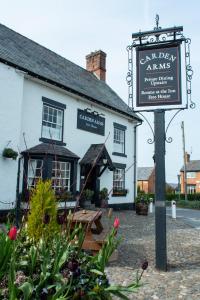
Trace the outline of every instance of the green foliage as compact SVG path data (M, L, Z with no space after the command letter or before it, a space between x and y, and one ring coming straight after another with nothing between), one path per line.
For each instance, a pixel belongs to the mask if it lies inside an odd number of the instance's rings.
M13 250L14 241L10 240L8 236L3 232L0 232L0 281L7 271L11 258L11 257Z
M83 192L83 195L86 200L91 200L94 194L94 191L93 191L89 189L85 189Z
M200 209L200 201L193 201L189 200L191 201L179 200L181 201L177 201L177 203L176 203L178 207L185 208L196 209Z
M106 188L102 188L100 192L99 193L100 198L103 199L107 200L108 198L108 189Z
M8 158L13 158L11 159L16 160L18 155L18 152L15 151L11 148L5 148L3 151L3 157Z
M135 203L143 203L148 204L150 201L151 196L150 198L149 195L150 194L145 194L144 192L140 192L137 196L135 200Z
M29 215L27 224L28 228L28 233L29 237L35 241L39 241L39 239L43 238L46 240L50 240L59 229L59 227L56 220L57 216L57 206L54 192L51 186L51 181L45 181L40 180L37 185L36 188L31 191L31 195L30 204L31 211Z

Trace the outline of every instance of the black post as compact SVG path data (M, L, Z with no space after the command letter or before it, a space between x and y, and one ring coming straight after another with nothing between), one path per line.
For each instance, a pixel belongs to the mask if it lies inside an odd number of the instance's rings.
M163 271L167 271L167 260L166 237L166 217L165 194L165 110L158 110L154 112L155 139L155 226L156 260L156 268Z

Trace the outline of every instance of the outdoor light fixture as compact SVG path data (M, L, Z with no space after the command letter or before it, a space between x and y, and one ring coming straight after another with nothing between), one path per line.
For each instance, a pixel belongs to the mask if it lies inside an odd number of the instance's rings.
M103 164L106 165L107 163L107 159L105 157L103 160Z

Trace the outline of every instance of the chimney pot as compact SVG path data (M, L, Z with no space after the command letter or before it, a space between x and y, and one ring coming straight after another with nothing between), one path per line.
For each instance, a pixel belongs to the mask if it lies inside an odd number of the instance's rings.
M106 79L106 53L101 50L97 50L99 51L92 52L88 55L86 57L86 67L87 71L94 73L99 79L105 81Z

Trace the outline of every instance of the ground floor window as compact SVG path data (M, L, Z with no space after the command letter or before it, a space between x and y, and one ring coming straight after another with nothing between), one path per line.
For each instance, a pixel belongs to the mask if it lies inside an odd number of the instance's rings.
M69 162L53 161L52 166L52 187L57 191L65 190L66 191L70 191L70 177L71 165Z
M195 194L196 192L196 185L188 185L187 183L187 193L190 194Z
M125 189L125 169L122 169L116 168L113 173L113 190L116 191L121 191Z
M71 164L70 162L58 161L51 161L51 172L52 186L55 191L70 191L71 171ZM42 179L44 174L44 163L43 159L29 159L28 162L28 166L27 187L31 188L35 187L39 179Z
M33 188L37 184L38 180L42 178L43 168L43 160L41 159L29 159L28 164L28 175L27 182L28 188Z

